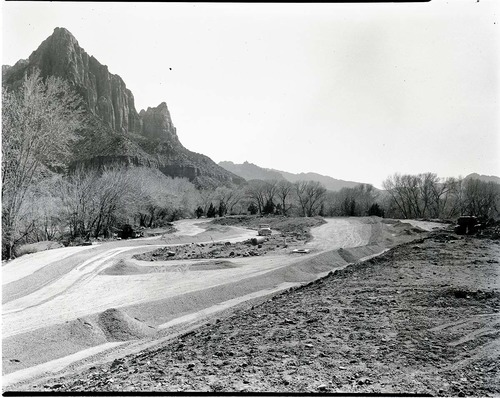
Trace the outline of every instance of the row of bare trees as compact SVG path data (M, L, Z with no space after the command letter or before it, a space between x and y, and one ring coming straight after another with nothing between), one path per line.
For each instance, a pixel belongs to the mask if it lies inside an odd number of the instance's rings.
M324 214L330 216L363 216L370 215L383 216L383 210L374 211L373 209L380 205L376 202L380 199L380 195L371 184L359 184L358 186L351 188L343 188L337 192L328 192L325 202L325 207Z
M500 208L500 185L492 182L485 182L478 179L468 178L452 178L440 179L435 173L425 173L416 175L405 175L395 174L384 181L383 185L388 195L386 206L388 214L395 217L410 218L451 218L461 215L471 215L486 219L498 216Z
M236 188L219 187L214 191L206 190L199 193L199 216L204 214L208 216L247 213L263 215L270 215L274 214L287 216L291 215L302 216L314 216L320 214L324 198L327 191L319 182L309 181L301 181L294 183L284 180L250 180L247 185Z
M26 209L26 202L30 196L34 195L33 186L51 174L51 170L61 169L70 153L70 144L75 137L75 133L84 124L84 115L80 99L63 80L53 77L42 80L37 70L25 77L21 87L15 90L2 89L2 249L3 257L11 257L13 247L25 238L25 234L20 234L21 225L29 224L31 220L25 219L32 209ZM24 233L28 233L35 227L31 226Z
M30 186L27 191L20 209L15 227L11 229L12 244L11 249L17 244L30 243L45 240L108 237L124 224L133 224L148 227L160 227L171 221L190 216L198 201L198 193L193 184L185 179L174 179L164 175L156 169L136 167L114 166L101 169L78 169L66 176L54 175ZM8 258L15 254L10 250L5 250L4 257ZM8 242L4 241L5 249Z

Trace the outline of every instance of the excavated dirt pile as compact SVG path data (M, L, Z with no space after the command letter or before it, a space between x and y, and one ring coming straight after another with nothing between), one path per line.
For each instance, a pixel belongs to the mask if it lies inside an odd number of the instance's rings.
M143 338L153 334L157 330L153 327L149 326L137 319L131 317L121 310L112 308L100 313L97 317L97 321L100 327L104 332L107 338L107 341L127 341L129 340Z
M181 246L160 248L154 251L140 254L133 257L134 259L146 261L190 260L195 259L229 258L242 257L261 256L269 253L280 254L287 253L286 249L290 246L297 246L304 243L304 241L299 241L292 237L285 239L276 235L270 236L264 238L264 242L258 244L254 244L249 240L245 242L233 243L225 242L186 244Z
M237 243L223 242L201 243L194 243L172 247L161 248L154 251L137 255L132 258L144 261L156 261L179 260L225 258L260 256L270 253L277 254L283 254L289 252L291 248L299 247L311 239L310 228L325 224L325 220L319 217L309 218L268 217L246 216L230 216L213 220L212 225L217 226L242 226L252 229L258 230L260 224L269 224L274 232L273 236L266 236L263 242L255 244L250 240ZM118 269L116 272L121 273Z
M57 352L62 357L73 354L75 352L107 343L141 339L152 335L157 332L157 329L141 319L135 318L129 315L124 310L111 308L102 312L70 321L51 327L42 328L22 334L13 338L8 338L3 341L2 352L4 358L11 358L8 363L3 362L3 370L13 371L25 369L27 360L31 361L31 366L40 364L39 359L46 357L47 352ZM11 339L15 339L16 344L12 344Z
M127 356L108 364L95 366L81 373L25 387L26 390L61 391L143 391L276 392L413 393L447 396L498 396L500 392L500 324L498 314L500 307L500 241L496 239L458 236L445 231L431 233L429 237L398 246L379 257L346 268L305 286L286 291L259 305L240 309L180 337L149 350Z

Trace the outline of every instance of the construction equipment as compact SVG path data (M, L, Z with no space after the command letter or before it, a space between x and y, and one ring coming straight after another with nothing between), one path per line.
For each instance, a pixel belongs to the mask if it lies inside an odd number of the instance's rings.
M462 216L457 219L457 224L454 229L455 233L462 235L466 234L469 235L476 233L480 229L481 225L475 216Z

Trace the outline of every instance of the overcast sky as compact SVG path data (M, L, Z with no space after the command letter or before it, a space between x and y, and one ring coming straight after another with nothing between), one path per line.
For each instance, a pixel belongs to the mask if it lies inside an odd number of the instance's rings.
M181 141L188 149L208 155L215 161L251 162L260 166L292 172L315 172L346 180L372 183L379 188L387 176L396 172L405 173L435 172L441 177L466 175L472 172L500 176L499 91L499 39L500 9L498 0L435 0L430 3L402 4L322 4L87 3L51 3L3 2L2 63L11 65L21 58L27 58L56 27L66 27L87 52L109 67L110 72L121 76L135 97L137 111L166 101Z

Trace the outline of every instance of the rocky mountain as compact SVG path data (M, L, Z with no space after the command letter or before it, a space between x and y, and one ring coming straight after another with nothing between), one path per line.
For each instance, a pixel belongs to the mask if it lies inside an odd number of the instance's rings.
M110 73L107 66L102 64L80 47L74 36L65 28L56 28L51 36L46 39L26 60L20 60L13 67L2 66L3 85L9 89L15 89L21 85L24 75L37 68L43 78L52 75L67 80L82 97L91 120L87 129L83 132L80 142L75 146L73 167L78 164L95 165L109 164L118 162L159 168L164 174L174 177L186 177L198 186L213 187L223 184L243 184L245 180L219 166L208 157L188 150L181 144L166 103L137 112L134 102L134 97L120 76Z
M284 179L293 182L304 180L318 181L324 185L326 189L333 191L338 191L343 188L351 188L361 184L358 182L348 181L332 178L332 177L310 172L306 173L300 173L296 174L278 170L263 168L249 162L245 162L242 164L236 164L230 161L223 161L218 164L230 172L231 172L247 180L255 179L266 180L277 180Z

